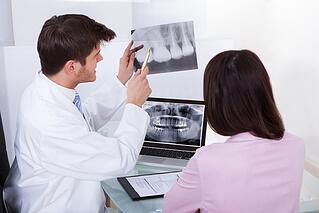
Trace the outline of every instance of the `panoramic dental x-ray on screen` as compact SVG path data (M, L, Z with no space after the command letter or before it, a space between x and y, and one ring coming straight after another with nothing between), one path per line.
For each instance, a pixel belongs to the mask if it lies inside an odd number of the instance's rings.
M150 116L150 123L146 134L145 141L151 142L166 143L170 143L184 145L196 146L200 146L200 141L202 130L204 111L204 106L196 104L175 103L171 103L157 102L148 101L144 104L143 108Z

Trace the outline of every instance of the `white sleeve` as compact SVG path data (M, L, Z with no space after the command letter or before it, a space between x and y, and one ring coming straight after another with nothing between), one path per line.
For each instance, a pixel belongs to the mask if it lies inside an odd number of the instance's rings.
M142 146L149 121L149 117L147 113L140 108L132 104L126 104L123 116L119 125L114 134L114 137L105 137L95 132L89 132L82 123L75 119L64 119L65 123L57 122L47 131L41 139L40 152L42 166L51 172L64 176L68 176L80 179L93 180L102 180L125 174L135 166L138 156Z
M110 120L116 111L123 109L126 103L127 93L127 88L118 80L116 76L110 82L106 83L102 86L96 91L91 94L83 103L83 111L85 115L86 119L94 130L98 130L101 127L108 121Z

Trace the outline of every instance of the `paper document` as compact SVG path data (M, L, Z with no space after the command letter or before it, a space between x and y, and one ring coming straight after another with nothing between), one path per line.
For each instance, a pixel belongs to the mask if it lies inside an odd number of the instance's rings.
M148 196L163 194L164 194L169 191L172 186L176 181L179 176L178 175L182 172L177 172L179 173L172 173L160 174L145 176L139 176L127 178L128 181L134 189L141 197Z
M179 177L180 173L181 174L181 171L176 172L171 172L155 174L135 176L118 178L118 179L120 183L131 197L134 199L139 199L147 197L161 196L168 192Z

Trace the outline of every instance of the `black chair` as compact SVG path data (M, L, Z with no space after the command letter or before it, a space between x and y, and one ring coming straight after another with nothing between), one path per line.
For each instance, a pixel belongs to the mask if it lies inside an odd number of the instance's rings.
M3 191L4 183L8 175L10 167L8 160L8 156L7 155L5 139L2 122L1 116L1 112L0 114L0 187L1 191L0 196L0 213L4 213L6 212L4 207L3 198Z
M0 213L5 213L6 212L5 209L3 201L3 194L2 196L3 192L3 188L4 187L0 186L1 193L0 198L1 199L0 206Z

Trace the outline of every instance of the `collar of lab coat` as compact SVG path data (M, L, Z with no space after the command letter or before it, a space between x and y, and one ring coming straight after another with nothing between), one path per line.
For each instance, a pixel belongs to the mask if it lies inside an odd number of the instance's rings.
M39 97L53 108L58 109L62 109L73 113L78 116L77 117L79 122L83 122L88 126L89 130L90 128L89 124L85 120L83 115L73 103L73 102L75 95L75 90L73 89L66 88L55 83L48 78L40 71L39 70L36 77L34 86L36 86Z
M79 119L83 120L83 116L77 108L73 103L73 102L75 95L75 90L73 89L69 89L61 86L55 83L48 78L40 71L39 73L38 71L35 81L35 86L39 89L37 89L39 97L46 102L51 104L56 107L62 108L66 110L71 111L78 114L79 118Z
M74 89L70 89L57 84L44 75L42 71L39 71L38 74L39 77L43 80L47 82L50 87L52 87L57 90L70 100L72 103L75 97L75 91Z

